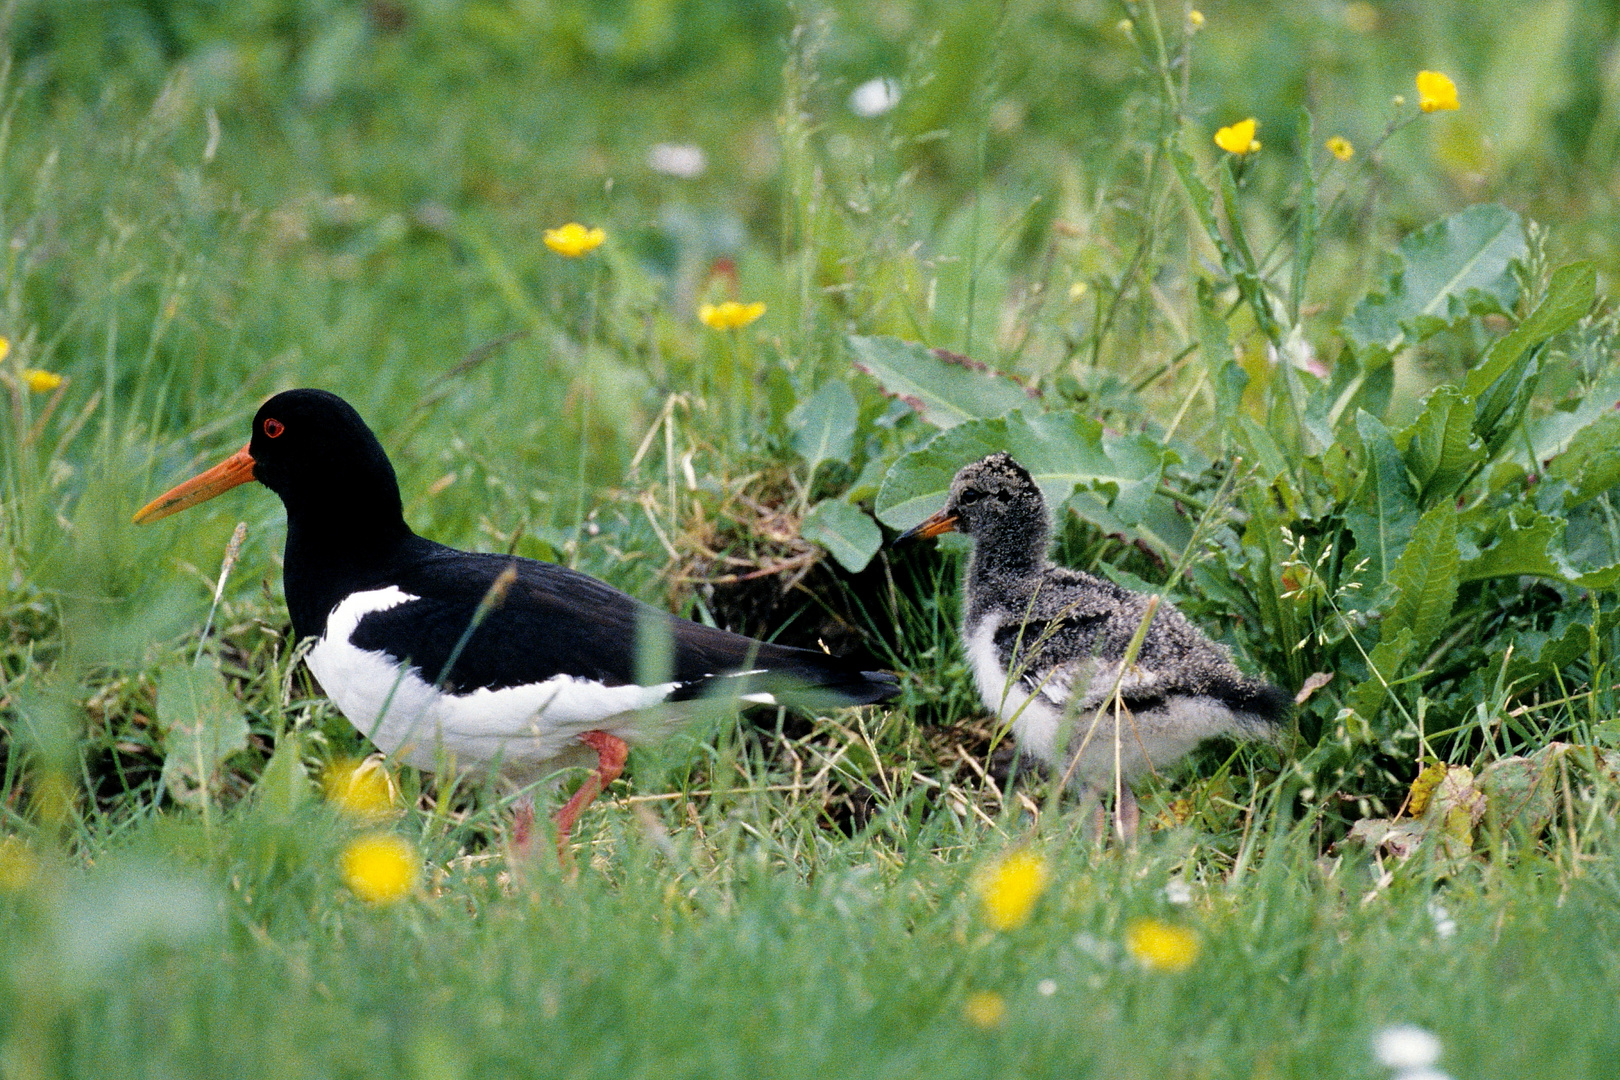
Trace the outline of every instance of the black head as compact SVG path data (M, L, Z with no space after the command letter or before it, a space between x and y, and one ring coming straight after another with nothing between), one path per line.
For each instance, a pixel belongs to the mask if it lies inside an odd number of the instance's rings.
M404 529L400 496L395 473L380 443L356 411L341 398L322 390L300 389L276 394L256 412L249 444L222 464L170 490L136 514L136 522L153 521L216 496L248 480L258 480L279 495L286 506L291 523L321 530L358 530L366 534L389 533Z
M983 543L1007 531L1021 537L1038 532L1043 543L1048 530L1044 496L1031 475L1006 452L997 452L962 468L952 481L945 512L957 520L956 529Z
M353 407L336 395L319 389L294 389L273 396L255 414L248 451L253 460L253 477L279 495L292 513L301 508L335 510L358 502L371 503L379 497L398 512L399 496L394 470L376 436Z
M997 452L962 468L951 483L945 506L937 513L899 538L930 537L957 530L973 538L980 548L993 548L999 561L1043 559L1049 532L1044 496L1028 471L1005 452Z

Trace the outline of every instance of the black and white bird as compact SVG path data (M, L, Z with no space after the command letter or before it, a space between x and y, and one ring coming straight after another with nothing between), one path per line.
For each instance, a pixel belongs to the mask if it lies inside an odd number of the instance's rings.
M717 693L748 702L860 705L884 701L899 692L897 678L813 651L766 643L663 613L590 576L553 564L522 558L457 550L417 536L405 522L395 472L376 436L348 403L325 390L299 389L278 394L257 410L249 444L221 464L160 496L134 516L137 524L158 520L254 479L276 492L286 507L285 595L296 639L314 639L305 660L326 693L355 727L389 755L424 770L492 771L521 786L594 760L596 769L556 817L560 853L580 812L623 769L628 743L657 736L680 718L679 704ZM668 657L658 678L638 683L638 660L652 653Z
M1046 763L1096 806L1099 825L1103 822L1096 794L1111 787L1118 791L1117 819L1122 837L1135 832L1138 810L1130 784L1151 771L1170 766L1206 740L1221 736L1275 742L1290 712L1289 698L1279 687L1241 674L1225 649L1212 642L1177 609L1095 576L1052 564L1047 557L1051 530L1043 494L1029 473L1006 453L994 453L961 469L954 477L943 509L898 538L897 542L958 531L975 541L965 576L963 643L977 686L986 704L1014 733L1020 753ZM1132 663L1124 663L1152 604L1154 611Z

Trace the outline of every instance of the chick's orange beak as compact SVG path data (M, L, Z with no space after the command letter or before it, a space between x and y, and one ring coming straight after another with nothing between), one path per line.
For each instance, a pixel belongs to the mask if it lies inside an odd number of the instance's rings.
M210 499L230 489L254 479L253 470L255 462L245 445L241 450L214 467L174 487L139 510L132 520L137 524L143 524L163 518Z
M942 510L911 529L903 533L892 542L896 545L913 540L931 538L949 532L957 531L958 518Z

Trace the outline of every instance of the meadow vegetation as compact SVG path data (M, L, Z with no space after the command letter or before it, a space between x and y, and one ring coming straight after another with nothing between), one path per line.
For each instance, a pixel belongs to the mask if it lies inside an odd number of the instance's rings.
M1408 1023L1439 1036L1439 1069L1457 1077L1609 1076L1620 1067L1620 595L1620 325L1608 294L1620 269L1618 16L1599 0L1458 4L844 3L473 0L19 3L0 4L0 336L0 1076L1393 1076L1378 1033ZM261 400L300 384L341 393L374 425L397 466L412 527L443 543L564 562L680 613L760 636L869 655L905 681L894 707L815 714L714 710L675 738L634 752L626 776L581 819L579 871L507 860L509 790L464 790L376 759L301 668L280 595L281 506L254 486L143 529L128 520L146 499L238 447ZM1151 783L1138 844L1099 846L1047 776L1009 769L1008 741L980 705L956 637L961 544L891 551L881 541L938 509L957 466L999 448L1030 466L1057 512L1060 559L1170 600L1301 703L1286 747L1212 747Z

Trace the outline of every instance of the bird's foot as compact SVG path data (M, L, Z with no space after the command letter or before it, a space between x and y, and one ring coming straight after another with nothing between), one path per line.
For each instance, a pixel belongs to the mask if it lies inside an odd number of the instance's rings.
M581 741L597 752L598 767L581 785L556 816L558 858L563 866L571 868L572 859L569 847L570 834L580 814L600 792L621 774L628 754L628 746L622 739L602 731L590 731L581 736Z

